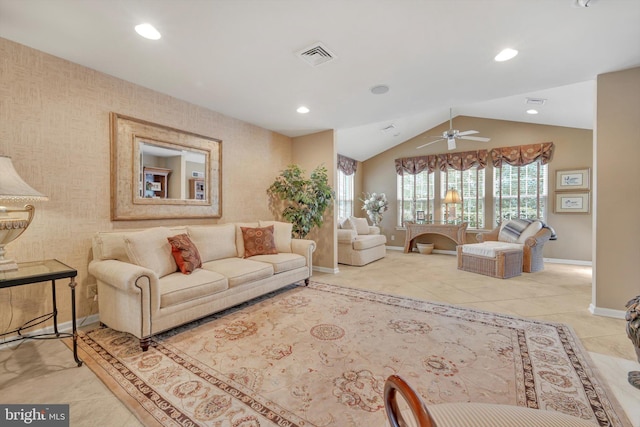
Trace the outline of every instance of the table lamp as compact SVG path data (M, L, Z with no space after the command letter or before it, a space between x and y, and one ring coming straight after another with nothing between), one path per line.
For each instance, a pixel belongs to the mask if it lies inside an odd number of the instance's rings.
M449 204L455 204L462 203L462 200L458 191L454 189L448 189L445 196L444 201L446 208L446 219L455 219L455 205L451 214L449 211Z
M49 200L46 196L35 190L31 187L19 176L14 167L10 157L0 155L0 271L18 270L17 261L5 259L5 246L20 236L29 226L34 215L34 206L27 204L21 209L11 209L2 205L7 202L12 203L19 203L42 200ZM19 213L17 217L8 214Z

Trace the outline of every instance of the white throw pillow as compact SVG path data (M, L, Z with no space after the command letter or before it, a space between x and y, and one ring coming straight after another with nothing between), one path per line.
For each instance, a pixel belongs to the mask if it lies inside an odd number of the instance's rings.
M171 246L167 238L177 234L166 227L156 227L141 231L129 233L124 236L125 245L127 254L132 263L149 269L155 272L159 278L177 271L178 267L171 253Z
M266 227L272 225L274 226L274 237L275 241L276 249L278 253L291 253L291 249L292 231L293 224L285 222L273 221L262 221L263 220L259 221L259 227Z
M351 223L351 227L349 228L356 230L357 234L360 235L368 235L369 233L369 227L367 219L365 218L350 217L349 220Z
M527 239L528 238L536 235L542 228L542 223L539 221L534 221L523 231L517 240L517 243L522 243L524 244Z

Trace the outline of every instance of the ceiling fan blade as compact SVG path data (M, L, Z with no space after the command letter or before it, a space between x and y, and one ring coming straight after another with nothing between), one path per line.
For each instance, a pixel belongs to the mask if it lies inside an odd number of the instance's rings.
M460 139L478 141L482 142L486 142L490 141L490 138L482 137L464 136L461 136Z
M419 146L415 148L418 149L419 149L435 143L443 140L442 138L434 141L432 141L427 143Z
M460 136L463 136L468 135L475 134L479 133L479 131L473 130L467 130L469 131L458 132L459 137Z

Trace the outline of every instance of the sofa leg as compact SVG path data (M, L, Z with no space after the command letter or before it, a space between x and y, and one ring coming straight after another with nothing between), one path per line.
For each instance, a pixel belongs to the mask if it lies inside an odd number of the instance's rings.
M305 286L308 286L310 281L309 278L307 278L304 280Z
M148 337L140 339L140 346L143 352L145 352L148 350L150 343L150 337Z

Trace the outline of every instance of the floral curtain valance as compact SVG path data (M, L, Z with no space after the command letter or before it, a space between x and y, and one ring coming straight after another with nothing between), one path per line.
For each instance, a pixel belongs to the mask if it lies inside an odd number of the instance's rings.
M492 163L494 167L498 168L502 167L503 162L513 166L524 166L539 160L543 165L549 163L552 157L554 149L553 141L544 143L497 148L491 150Z
M338 154L337 162L337 166L338 170L342 171L346 175L352 175L356 172L357 166L357 161L348 157Z
M434 172L436 170L437 160L437 155L425 155L421 156L407 158L395 159L395 164L397 175L411 174L412 175L418 174L426 170L430 173Z
M440 170L444 172L448 169L452 169L460 171L467 170L477 165L478 169L483 169L487 166L488 150L478 150L476 151L471 151L454 153L438 154L438 165Z

